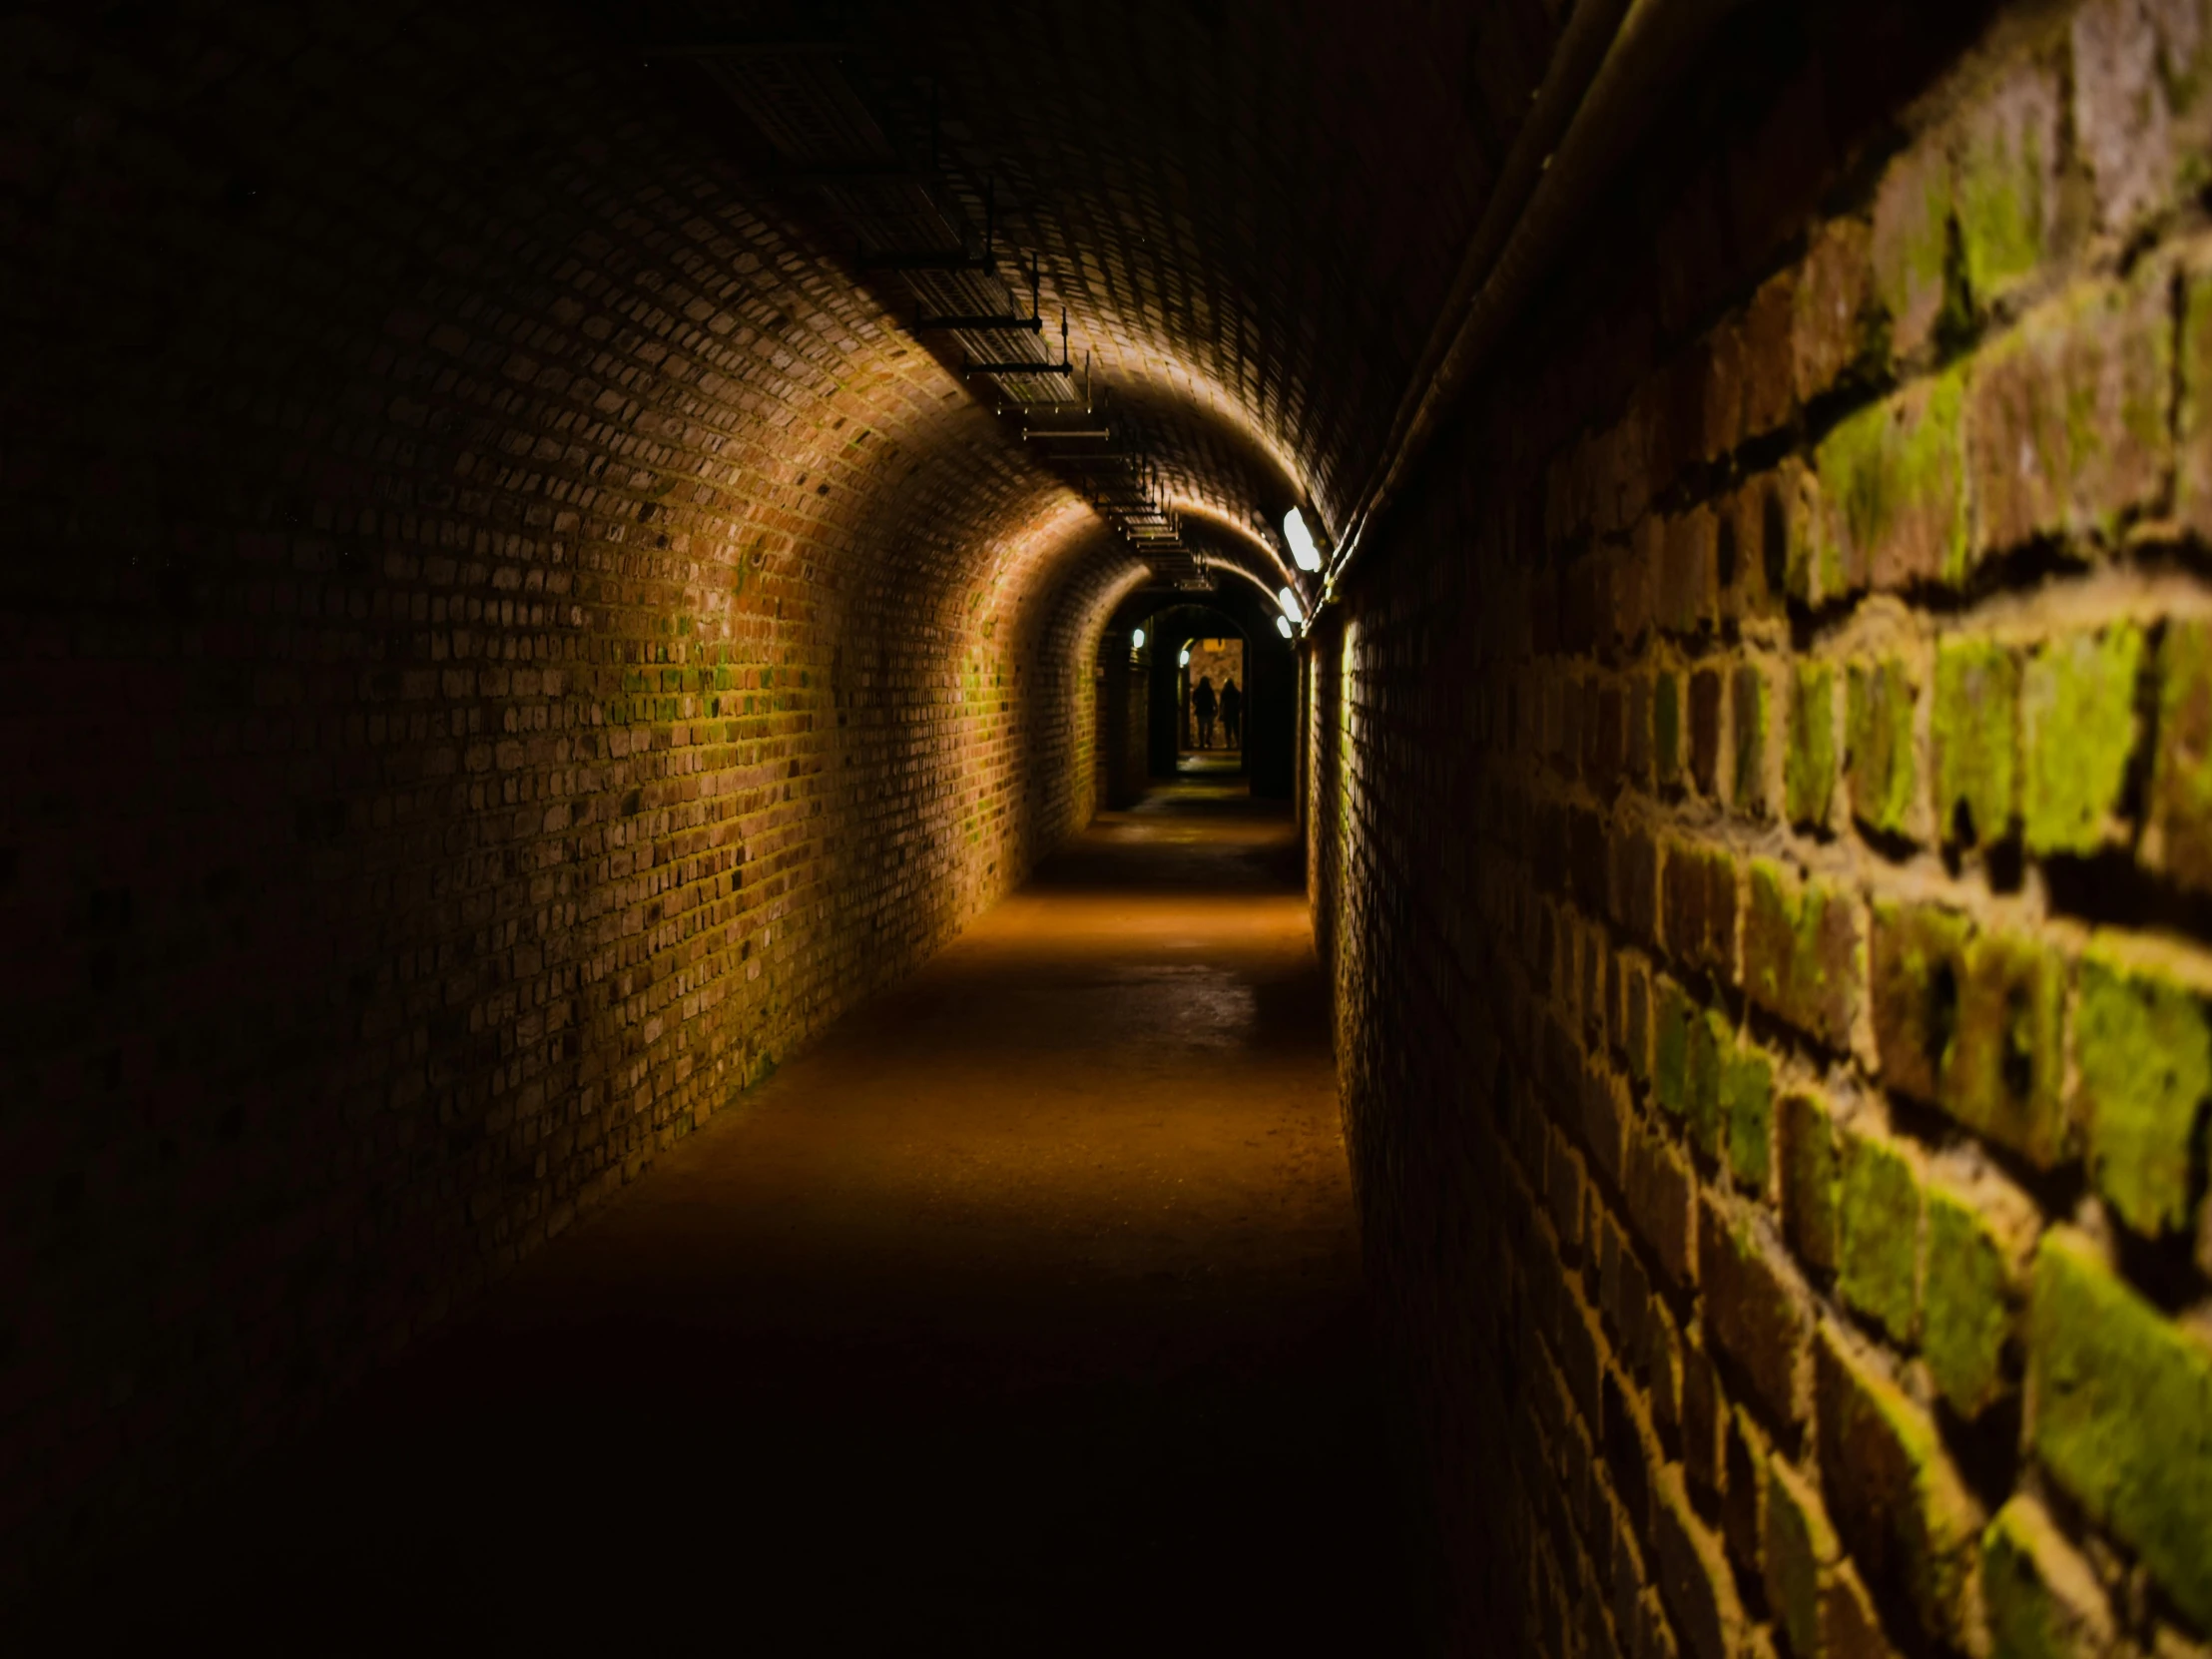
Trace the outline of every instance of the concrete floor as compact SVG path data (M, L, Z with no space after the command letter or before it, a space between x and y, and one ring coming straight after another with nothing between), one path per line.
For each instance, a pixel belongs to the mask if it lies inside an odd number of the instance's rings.
M1286 814L1250 800L1223 763L1198 762L1134 812L1109 815L904 986L849 1016L826 1041L680 1147L620 1200L529 1261L463 1323L418 1351L318 1435L102 1599L101 1622L190 1627L304 1653L464 1640L484 1649L711 1646L727 1652L1209 1653L1412 1651L1406 1552L1375 1402L1324 996Z

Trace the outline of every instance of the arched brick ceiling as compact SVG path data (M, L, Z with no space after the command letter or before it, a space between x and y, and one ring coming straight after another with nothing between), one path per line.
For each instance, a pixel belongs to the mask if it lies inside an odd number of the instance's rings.
M700 0L674 31L727 39L838 38L860 49L845 62L853 82L909 124L936 82L942 159L970 190L995 180L1001 246L1042 256L1046 314L1066 305L1075 353L1089 349L1096 372L1185 505L1262 535L1292 500L1308 499L1336 532L1375 462L1493 178L1556 37L1559 7L1544 0L1402 0L1381 9L1329 0L1043 0L1017 7L977 0L865 0L835 9L784 0ZM1257 556L1247 535L1226 540Z
M1163 0L1109 6L1058 0L1013 9L972 0L924 0L876 9L885 27L913 37L912 56L943 75L971 163L1001 171L1056 284L1110 382L1140 410L1189 411L1157 418L1165 460L1187 460L1194 493L1236 511L1254 485L1223 470L1205 445L1206 424L1243 434L1293 472L1334 526L1371 465L1482 205L1492 145L1508 133L1542 68L1552 29L1541 0L1355 6L1336 0Z

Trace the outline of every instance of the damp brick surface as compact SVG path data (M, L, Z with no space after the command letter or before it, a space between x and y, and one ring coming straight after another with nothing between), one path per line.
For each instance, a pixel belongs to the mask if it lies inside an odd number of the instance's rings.
M1390 1358L1423 1431L1459 1650L1578 1655L2202 1654L2212 1631L2212 1224L2203 1151L2212 1094L2212 614L2202 412L2212 391L2212 228L2199 197L2212 147L2212 19L2192 0L1995 9L1971 32L1923 43L1920 74L1882 111L1839 90L1874 67L1828 36L1760 103L1723 67L1677 110L1690 133L1643 164L1641 220L1588 232L1538 318L1497 362L1315 634L1307 659L1305 814L1318 936L1336 979L1346 1120ZM1817 96L1825 113L1786 155L1761 148L1782 106ZM1754 217L1743 192L1762 168L1797 180L1787 214Z

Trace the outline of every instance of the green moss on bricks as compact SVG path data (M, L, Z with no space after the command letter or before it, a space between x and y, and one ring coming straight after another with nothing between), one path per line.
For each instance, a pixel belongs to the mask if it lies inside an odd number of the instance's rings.
M1847 704L1847 771L1851 784L1854 816L1862 823L1883 833L1904 834L1910 829L1916 780L1913 740L1913 721L1917 690L1905 665L1894 659L1871 663L1853 663L1849 670Z
M1961 413L1964 400L1963 370L1955 370L1911 387L1842 421L1819 446L1816 459L1825 512L1822 534L1845 581L1889 590L1929 582L1955 584L1965 576L1969 561Z
M1873 284L1891 320L1897 353L1909 356L1928 340L1946 301L1951 208L1951 167L1946 144L1934 135L1893 159L1878 188L1874 205L1870 257Z
M1771 861L1758 859L1750 870L1750 904L1744 928L1744 969L1746 989L1757 1003L1836 1048L1847 1047L1858 1001L1858 923L1849 895L1818 882L1796 883Z
M2155 833L2157 862L2181 884L2200 891L2212 889L2212 626L2179 620L2167 623L2158 654L2159 684L2157 743L2151 782L2151 821Z
M1925 1189L1928 1243L1922 1314L1922 1346L1932 1374L1944 1396L1963 1418L1974 1418L2003 1392L2002 1360L2011 1325L2004 1258L1997 1241L1978 1212L1958 1196L1936 1184Z
M2111 1619L2091 1568L2066 1542L2039 1503L2027 1496L2015 1496L2002 1507L1983 1534L1981 1560L1982 1601L1988 1617L1993 1652L2001 1659L2069 1659L2108 1652L2113 1634Z
M1833 667L1825 662L1801 661L1793 665L1788 742L1785 758L1785 807L1792 825L1824 829L1829 822L1836 770L1834 719L1835 677Z
M1691 1005L1679 986L1670 980L1660 979L1654 988L1654 1011L1653 1091L1661 1107L1680 1118L1689 1110L1689 1033L1692 1016Z
M1782 1157L1782 1207L1785 1238L1794 1254L1817 1271L1833 1272L1836 1267L1839 1193L1839 1163L1832 1117L1825 1103L1810 1093L1796 1090L1783 1098L1780 1113Z
M1936 698L1932 714L1938 832L1947 845L1986 845L2004 839L2016 811L2015 755L2019 674L2016 660L2002 647L1980 640L1947 640L1937 649Z
M2091 852L2105 842L2107 822L2118 801L2136 739L2135 694L2143 653L2142 635L2125 623L2099 635L2076 635L2050 643L2030 659L2020 689L2027 764L2023 795L2024 840L2036 852Z
M2092 1179L2124 1224L2139 1234L2154 1236L2182 1229L2191 1219L2194 1203L2192 1159L2207 1098L2212 1095L2212 1032L2202 1000L2161 975L2132 968L2103 950L2092 950L2081 962L2075 1038L2079 1080L2075 1114L2087 1137Z
M1825 1329L1816 1350L1816 1411L1824 1484L1842 1539L1873 1588L1910 1604L1924 1633L1934 1637L1953 1636L1980 1523L1971 1498L1945 1458L1933 1421L1893 1382L1851 1359L1833 1329Z
M1894 1145L1870 1135L1847 1132L1843 1141L1839 1191L1839 1289L1849 1306L1879 1323L1896 1341L1910 1343L1915 1327L1921 1191L1910 1164Z
M2034 1450L2046 1469L2096 1522L2108 1527L2135 1551L2162 1588L2200 1629L2212 1629L2212 1352L2110 1274L2081 1236L2063 1230L2046 1236L2037 1256L2028 1330Z
M1691 1020L1688 1042L1688 1124L1691 1143L1708 1161L1717 1161L1722 1154L1725 1129L1725 1109L1722 1089L1724 1061L1732 1046L1727 1023L1717 1012L1707 1011Z
M1956 158L1953 202L1965 277L1975 296L1996 294L2037 269L2041 260L2055 147L2055 95L2042 71L2027 69L1984 98L1968 116Z
M1670 673L1661 673L1654 682L1653 699L1654 752L1656 781L1663 787L1677 783L1680 771L1681 729L1678 678Z
M1882 902L1874 910L1874 1016L1884 1078L1900 1092L1941 1107L1964 1125L2027 1156L2041 1168L2053 1167L2066 1153L2066 1125L2060 1097L2063 967L2057 956L2032 937L1976 932L1966 919L1936 908Z
M1737 1047L1725 1057L1722 1084L1730 1169L1739 1185L1758 1193L1765 1193L1772 1164L1773 1118L1771 1064L1763 1053L1747 1047Z
M1840 1557L1841 1547L1814 1491L1793 1468L1777 1457L1768 1464L1767 1508L1763 1560L1767 1595L1795 1659L1816 1659L1821 1652L1821 1603L1826 1572Z

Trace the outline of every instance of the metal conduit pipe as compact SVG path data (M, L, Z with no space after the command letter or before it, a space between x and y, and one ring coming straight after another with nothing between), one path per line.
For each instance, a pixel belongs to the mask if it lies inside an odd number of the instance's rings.
M1401 404L1388 441L1356 505L1324 579L1322 606L1331 601L1362 547L1366 531L1394 497L1451 404L1476 372L1593 199L1601 191L1712 28L1743 0L1630 0L1627 5L1586 0L1576 10L1461 265L1461 273Z

